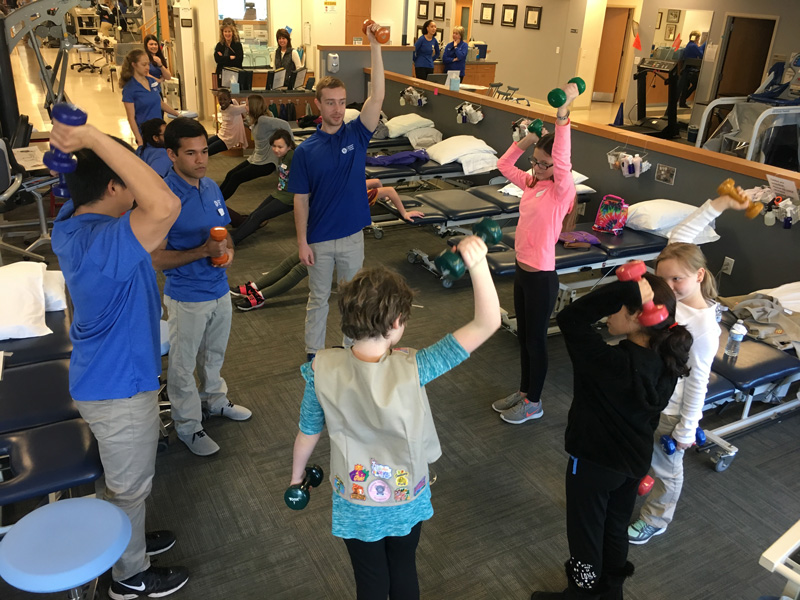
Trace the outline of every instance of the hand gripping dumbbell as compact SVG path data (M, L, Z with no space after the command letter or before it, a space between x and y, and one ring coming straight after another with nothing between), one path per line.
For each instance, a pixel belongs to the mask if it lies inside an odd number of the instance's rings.
M677 444L673 437L665 434L660 437L660 443L663 451L669 456L673 455L677 449ZM702 428L698 426L695 433L696 433L694 445L703 446L706 442L706 436Z
M212 227L210 230L210 236L214 241L220 242L226 239L228 234L225 227ZM221 265L226 263L228 259L227 253L219 256L210 257L210 260L213 265Z
M637 491L638 496L643 496L648 494L652 489L654 485L654 479L650 475L646 475L640 482Z
M540 139L542 136L542 132L543 124L542 120L537 118L530 122L527 128L528 132L537 135Z
M70 195L65 178L65 174L74 172L77 167L77 159L73 154L60 151L51 145L49 151L44 154L43 163L52 171L59 173L59 182L51 188L54 197L64 200L70 199ZM80 126L85 124L87 120L87 113L74 105L66 103L59 103L52 108L52 120L70 126Z
M466 266L461 255L448 249L440 254L434 261L435 266L444 278L451 281L461 278L466 273ZM495 244L499 242L502 237L502 233L501 229L497 223L488 217L483 219L478 223L473 226L473 233L487 244Z
M548 94L547 99L549 104L554 108L558 108L565 104L567 100L566 92L560 88L553 88ZM586 87L585 81L580 77L574 77L567 83L574 83L577 85L579 94L584 94Z
M642 304L642 311L639 317L639 322L646 327L651 327L665 321L669 315L667 308L663 305L656 305L652 300ZM635 260L618 267L616 271L617 278L621 281L634 281L638 282L646 272L646 267L644 262L639 260Z
M390 38L390 30L386 27L380 27L373 35L379 44L384 44L388 42ZM362 32L366 37L368 28L372 26L376 22L372 19L368 19L363 22L362 27Z
M761 214L763 207L763 203L751 201L746 197L742 195L737 191L734 180L730 178L728 178L721 183L716 190L719 195L726 195L741 203L747 205L745 212L748 219L753 219Z
M304 480L299 484L291 485L286 491L284 495L284 499L287 506L294 510L301 510L306 507L310 499L310 487L318 487L323 480L324 476L323 469L318 465L312 465L306 467Z

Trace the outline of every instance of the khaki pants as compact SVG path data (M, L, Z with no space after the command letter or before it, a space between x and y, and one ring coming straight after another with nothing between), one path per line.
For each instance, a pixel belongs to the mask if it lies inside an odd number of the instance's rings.
M682 488L684 478L683 471L683 459L685 451L677 450L670 456L663 451L660 442L661 435L670 435L681 418L677 416L669 416L662 413L660 417L659 425L654 434L654 448L650 474L654 478L655 483L642 508L640 517L648 524L658 528L667 527L673 519L675 510Z
M129 398L95 401L77 401L78 410L91 429L98 442L100 456L105 475L97 482L97 497L116 505L126 513L131 521L132 531L130 542L122 555L112 568L112 579L121 581L149 568L150 562L146 555L145 532L145 500L149 495L153 478L159 433L159 416L156 391L141 393Z
M309 283L309 296L305 324L305 336L306 352L315 354L320 350L325 348L325 338L333 274L336 270L337 281L350 281L363 266L364 252L363 233L360 231L348 237L312 244L310 246L314 254L314 265L308 267ZM345 339L345 345L352 343Z
M167 307L170 344L167 388L176 430L179 435L186 437L202 430L202 403L206 404L210 409L218 408L227 404L227 385L220 373L223 364L231 327L232 304L227 294L216 300L201 302L179 302L165 295L164 300ZM195 368L200 386L195 381Z

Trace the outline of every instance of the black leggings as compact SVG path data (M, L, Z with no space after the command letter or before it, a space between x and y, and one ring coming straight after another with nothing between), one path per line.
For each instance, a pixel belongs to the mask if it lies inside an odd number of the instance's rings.
M434 69L432 68L414 66L415 77L422 80L427 80L428 76L433 73Z
M520 391L527 394L528 401L535 402L540 400L548 367L547 336L548 325L555 305L558 291L558 277L555 271L540 271L530 272L522 269L517 264L514 285L514 303L517 321L517 334L520 347L521 371Z
M216 135L213 135L208 138L208 157L212 156L220 152L227 151L227 146L225 142L220 138Z
M277 169L273 163L268 163L261 165L252 164L247 161L243 161L227 173L223 182L220 186L225 201L230 198L241 184L257 178L269 175Z
M415 555L420 536L422 522L416 524L407 536L397 537L387 537L374 542L365 542L355 539L344 539L353 565L357 591L357 600L386 600L387 596L392 600L418 600L420 596Z
M293 205L287 205L271 196L268 196L255 210L251 212L244 222L233 230L231 234L234 244L238 245L241 241L256 231L262 222L276 217L289 212L293 210Z

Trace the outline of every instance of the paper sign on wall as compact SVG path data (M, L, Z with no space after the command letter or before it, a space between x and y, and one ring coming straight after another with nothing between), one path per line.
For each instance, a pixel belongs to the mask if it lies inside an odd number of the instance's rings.
M337 0L325 0L324 3L324 12L329 13L331 13L336 12L336 8Z
M777 196L790 197L796 205L798 202L798 189L793 181L768 174L767 179L772 190Z

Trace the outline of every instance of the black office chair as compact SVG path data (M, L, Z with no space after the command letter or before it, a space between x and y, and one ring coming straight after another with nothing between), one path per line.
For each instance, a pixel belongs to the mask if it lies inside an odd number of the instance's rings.
M29 119L27 115L20 115L18 119L17 126L10 140L10 146L12 149L17 148L23 148L29 145L33 127L29 122ZM13 160L13 153L8 157Z

